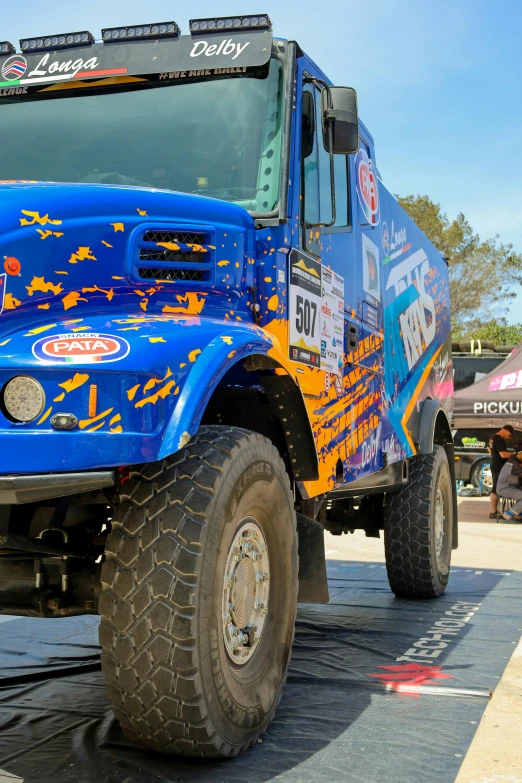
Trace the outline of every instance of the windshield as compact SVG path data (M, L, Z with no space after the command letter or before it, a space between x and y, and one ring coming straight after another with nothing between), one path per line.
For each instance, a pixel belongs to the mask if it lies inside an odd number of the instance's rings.
M116 85L88 82L74 90L51 86L31 94L0 98L0 179L84 183L98 183L149 187L201 194L237 203L254 213L269 213L276 209L279 197L283 118L283 70L279 61L271 60L268 66L251 72L242 67L239 74L207 78L187 78L162 82L159 76L145 79L129 77Z

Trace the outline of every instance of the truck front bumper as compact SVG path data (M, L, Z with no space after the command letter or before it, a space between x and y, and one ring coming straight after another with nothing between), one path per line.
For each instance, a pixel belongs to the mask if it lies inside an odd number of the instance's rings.
M115 471L87 471L87 472L22 475L8 475L0 476L0 505L20 504L76 494L111 487L115 485Z

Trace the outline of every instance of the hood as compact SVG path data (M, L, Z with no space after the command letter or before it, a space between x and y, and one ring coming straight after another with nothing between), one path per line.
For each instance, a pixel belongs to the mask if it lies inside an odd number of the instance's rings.
M208 310L241 309L242 292L248 271L248 259L254 256L254 222L242 207L205 197L157 190L104 185L37 183L1 183L0 188L0 341L11 329L30 324L35 327L64 314L73 319L86 313L133 309L158 313L200 313L204 305Z

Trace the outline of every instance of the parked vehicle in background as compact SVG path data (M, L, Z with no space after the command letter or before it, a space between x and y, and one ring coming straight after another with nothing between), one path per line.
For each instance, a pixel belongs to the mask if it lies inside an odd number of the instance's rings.
M489 442L499 427L485 427L484 422L477 418L477 426L453 430L455 449L455 474L457 480L469 484L486 496L491 491L492 485L490 453L488 447ZM455 393L477 382L496 369L518 346L498 346L491 342L472 340L465 342L452 342L452 355ZM521 433L516 433L511 445L519 438Z

